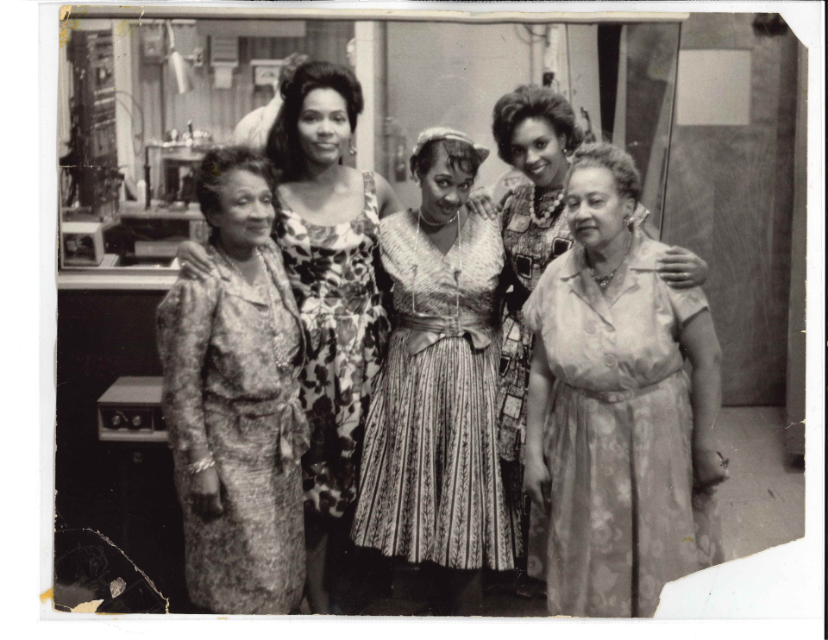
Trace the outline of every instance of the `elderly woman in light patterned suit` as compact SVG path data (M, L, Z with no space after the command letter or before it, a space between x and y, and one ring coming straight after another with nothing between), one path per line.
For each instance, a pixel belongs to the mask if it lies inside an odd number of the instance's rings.
M174 450L176 486L184 514L187 588L192 603L210 612L228 614L285 614L299 609L305 577L302 476L299 461L309 445L309 428L298 400L298 377L304 361L304 338L299 313L284 270L281 254L269 236L274 219L273 194L276 186L268 161L246 148L232 148L210 152L203 161L196 186L202 211L215 232L207 253L216 270L201 280L178 279L157 311L158 342L164 371L163 408Z

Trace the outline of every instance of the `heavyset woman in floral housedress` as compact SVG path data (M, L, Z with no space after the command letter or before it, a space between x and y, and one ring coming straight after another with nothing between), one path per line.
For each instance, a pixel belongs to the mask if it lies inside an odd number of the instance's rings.
M503 462L503 476L517 567L528 568L530 575L540 577L544 576L545 538L544 521L533 513L530 521L529 501L524 498L522 452L526 421L526 395L534 336L523 320L521 308L547 266L571 247L573 240L564 215L564 179L569 166L568 155L581 144L583 136L571 107L563 96L549 89L531 85L523 85L498 99L493 111L493 133L501 159L523 172L531 182L518 187L505 200L501 214L502 232L512 290L507 293L503 316L503 347L501 361L500 451ZM696 254L674 246L664 254L659 269L661 277L671 286L679 289L702 284L706 278L707 266ZM647 224L648 211L639 205L632 221L654 236ZM479 201L473 199L469 206L477 209Z

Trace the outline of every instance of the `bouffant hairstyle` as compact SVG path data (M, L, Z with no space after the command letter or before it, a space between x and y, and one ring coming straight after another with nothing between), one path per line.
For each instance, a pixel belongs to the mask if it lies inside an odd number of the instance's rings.
M571 106L564 96L549 89L533 85L522 85L513 91L501 97L496 104L493 111L493 135L497 143L499 157L508 164L512 164L512 155L511 142L515 130L526 118L543 118L549 123L558 135L564 135L566 139L565 152L570 153L580 145L583 140L583 132L576 123L575 114Z
M635 165L633 158L623 149L609 143L602 142L586 144L577 149L571 158L566 180L567 188L570 178L577 169L598 167L609 169L613 175L618 193L624 198L631 198L638 204L642 188L640 174Z
M463 141L450 138L442 138L428 141L419 153L410 158L410 168L413 175L422 178L430 171L440 156L441 148L446 156L448 166L453 170L459 169L468 173L475 177L482 162L478 152L474 149L473 145Z
M233 171L243 170L262 177L267 183L274 195L274 202L276 202L276 191L278 183L271 163L267 158L245 146L232 146L212 150L208 152L195 172L195 191L201 210L207 221L213 229L210 240L214 243L217 238L216 229L210 220L209 214L222 214L221 193L225 183L223 178Z
M364 102L361 85L351 69L342 65L319 61L309 61L299 66L292 77L282 83L280 91L284 101L277 117L268 135L266 154L274 164L284 179L293 180L300 178L305 168L304 157L299 140L298 122L305 99L310 92L316 89L333 89L342 96L345 101L351 132L355 131L359 114L363 112Z

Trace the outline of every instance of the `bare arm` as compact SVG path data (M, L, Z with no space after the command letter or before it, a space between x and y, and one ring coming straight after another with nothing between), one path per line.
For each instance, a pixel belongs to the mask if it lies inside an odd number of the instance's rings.
M482 216L489 219L497 219L504 202L509 193L506 194L499 204L495 204L487 189L483 186L479 186L472 191L467 204L467 208L471 213Z
M685 289L697 286L702 286L707 280L709 269L706 261L691 251L677 246L672 246L661 257L658 267L659 276L670 286L677 289Z
M550 508L547 493L551 477L544 459L543 444L543 432L551 403L554 378L549 367L544 344L540 336L536 334L528 388L527 407L527 421L524 489L535 504L545 512Z
M377 195L380 219L403 210L403 208L394 190L385 178L378 174L375 174L375 182L377 190Z
M716 436L715 425L721 406L721 351L710 312L704 309L689 320L683 328L680 338L681 347L687 354L692 366L692 377L691 400L694 421L693 436L694 465L696 469L697 483L705 485L715 484L726 479L726 473L720 462L718 437Z
M703 285L708 277L709 269L706 261L691 251L677 246L672 246L665 252L660 261L658 268L659 276L670 286L677 289L684 289ZM660 233L651 220L651 216L646 212L646 217L641 221L639 226L643 233L650 238L656 240L660 240Z

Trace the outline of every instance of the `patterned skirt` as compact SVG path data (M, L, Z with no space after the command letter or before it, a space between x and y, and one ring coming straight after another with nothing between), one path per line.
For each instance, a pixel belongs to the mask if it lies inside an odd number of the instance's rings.
M497 443L497 381L500 350L498 339L485 349L475 350L466 337L446 337L413 356L408 349L408 329L397 329L392 336L388 359L379 380L367 420L360 492L352 533L355 544L378 549L386 556L402 556L414 564L429 561L454 569L476 569L485 566L497 570L512 569L513 561L508 518L506 514Z
M547 597L550 614L583 617L651 617L655 613L664 584L710 565L717 550L715 541L699 533L700 504L694 505L691 442L693 425L688 379L682 371L656 384L653 391L639 397L612 404L588 398L558 381L554 389L554 406L544 433L544 454L552 480L547 557Z
M281 470L274 464L253 464L214 451L216 466L222 487L223 517L205 523L191 508L188 501L191 477L182 470L187 466L183 454L175 453L175 480L183 513L185 540L185 570L188 593L192 603L218 614L287 614L298 608L302 598L305 575L305 557L301 478L301 470L299 464L286 464Z

